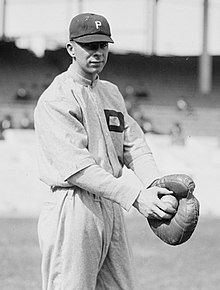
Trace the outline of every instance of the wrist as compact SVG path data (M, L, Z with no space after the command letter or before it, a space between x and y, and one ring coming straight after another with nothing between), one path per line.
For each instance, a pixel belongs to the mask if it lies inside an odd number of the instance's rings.
M135 200L133 204L134 207L138 209L139 205L138 199L139 199L141 191L140 191Z

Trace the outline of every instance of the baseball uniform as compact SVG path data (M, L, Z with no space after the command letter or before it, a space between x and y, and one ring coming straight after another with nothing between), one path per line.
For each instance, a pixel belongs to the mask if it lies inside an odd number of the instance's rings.
M135 289L134 270L132 264L132 256L128 241L123 217L122 208L128 211L131 207L141 190L149 185L160 176L151 152L145 141L145 137L137 123L127 114L123 98L116 86L109 82L100 80L98 76L94 82L84 78L76 73L72 64L67 71L56 77L52 83L41 96L35 110L35 126L39 147L38 153L40 179L50 187L49 196L43 207L39 220L39 238L42 255L42 265L43 289ZM137 185L132 181L121 179L123 165L133 170L143 184ZM70 177L74 180L74 185L67 182Z

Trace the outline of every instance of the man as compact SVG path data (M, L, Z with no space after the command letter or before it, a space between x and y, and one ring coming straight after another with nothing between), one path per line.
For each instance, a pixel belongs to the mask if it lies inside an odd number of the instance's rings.
M73 60L68 70L57 77L41 96L35 110L35 127L39 145L39 165L40 179L51 187L49 196L43 207L39 220L39 238L42 255L42 271L43 289L127 289L135 289L134 270L123 217L122 208L129 211L132 206L136 207L146 218L165 218L169 219L175 210L164 203L158 198L158 194L169 194L173 192L160 188L154 187L147 189L152 182L160 176L150 150L145 141L145 137L137 124L127 113L123 99L117 87L109 82L100 80L98 75L104 67L107 61L109 43L113 43L108 22L103 16L88 13L84 13L72 18L69 29L69 41L67 45L67 50ZM142 182L142 186L136 185L132 181L121 179L123 165L132 169Z

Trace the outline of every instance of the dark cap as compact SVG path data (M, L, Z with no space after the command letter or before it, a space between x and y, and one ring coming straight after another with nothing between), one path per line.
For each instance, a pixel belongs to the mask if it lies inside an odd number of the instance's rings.
M114 43L114 42L111 37L111 33L109 24L105 17L104 17L100 15L89 13L83 13L74 17L71 22L69 28L69 39L78 42L82 43L99 42L107 42Z

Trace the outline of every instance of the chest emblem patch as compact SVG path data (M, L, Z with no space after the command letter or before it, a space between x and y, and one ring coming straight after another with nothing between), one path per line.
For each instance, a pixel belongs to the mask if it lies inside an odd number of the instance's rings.
M124 130L124 115L120 112L119 112L112 110L104 110L105 115L109 131L120 132L122 133Z

